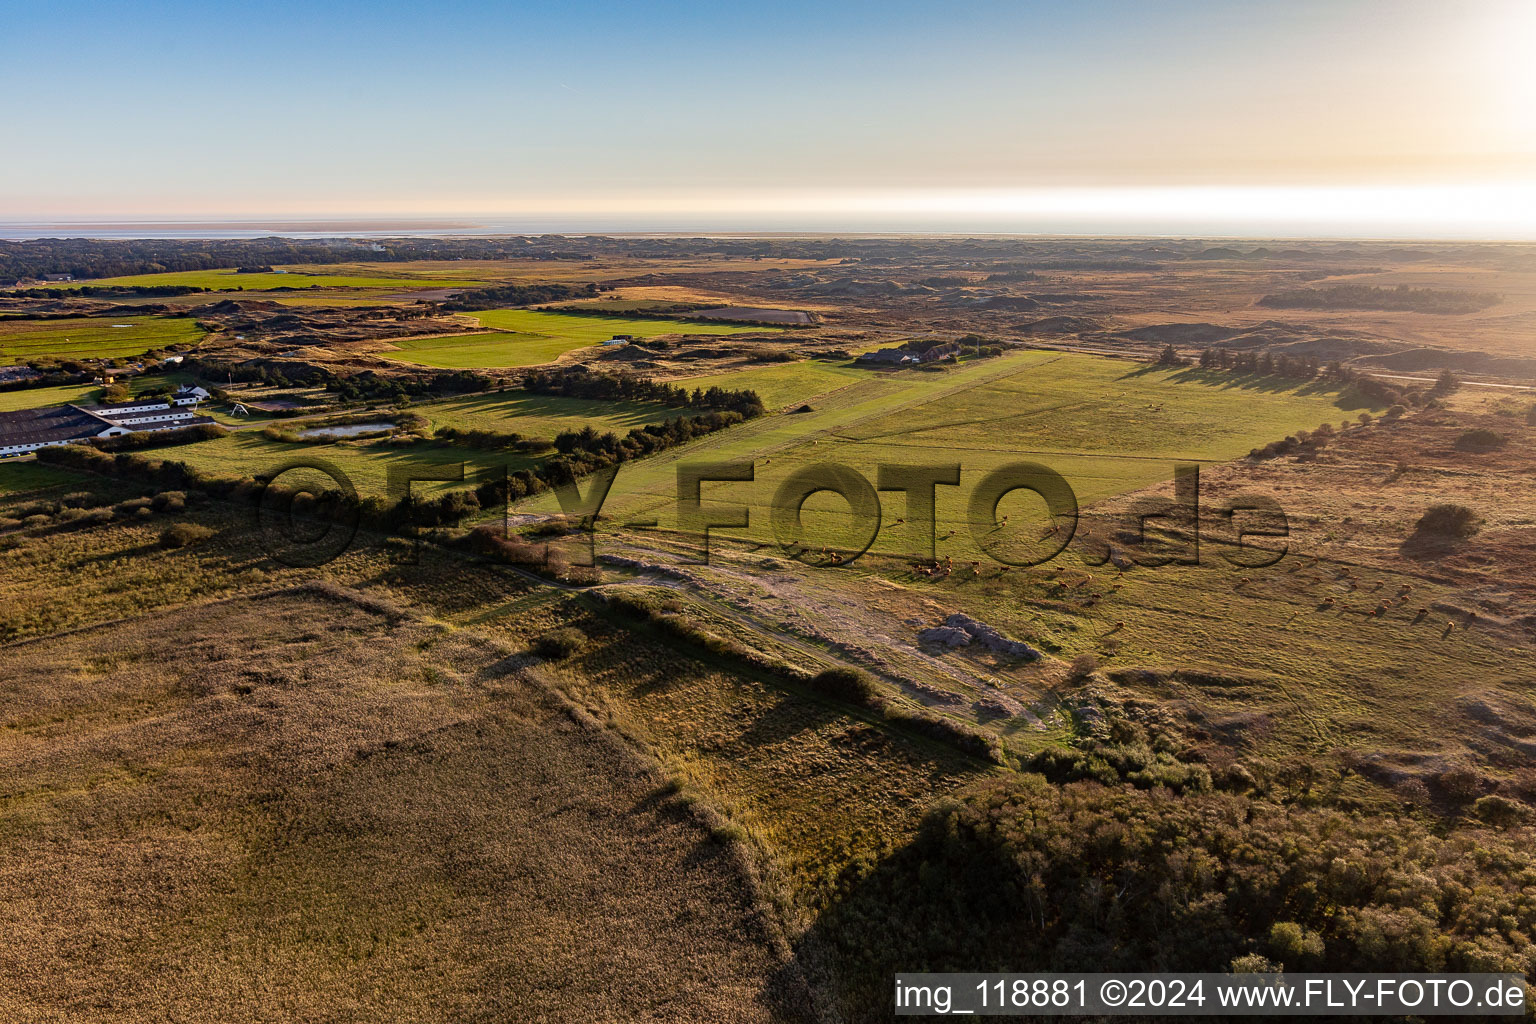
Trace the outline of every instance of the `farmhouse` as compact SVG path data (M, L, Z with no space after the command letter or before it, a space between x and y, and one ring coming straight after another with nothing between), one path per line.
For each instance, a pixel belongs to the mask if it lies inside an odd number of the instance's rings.
M56 273L52 274L44 274L42 278L45 282L72 282L74 279L72 274L66 273Z
M905 349L897 348L888 348L862 354L857 358L855 362L888 365L898 365L914 363L918 361L918 357Z

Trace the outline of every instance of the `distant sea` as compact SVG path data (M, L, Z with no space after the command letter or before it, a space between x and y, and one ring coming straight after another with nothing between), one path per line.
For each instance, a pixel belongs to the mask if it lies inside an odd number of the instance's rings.
M341 220L307 221L282 220L242 221L209 221L74 222L34 222L0 221L0 240L21 240L48 238L145 239L245 239L278 236L298 239L387 237L514 234L519 232L510 226L497 228L481 223L441 220L427 221Z
M300 240L426 237L486 237L516 235L620 235L662 237L693 236L755 238L838 235L859 237L918 235L1108 238L1112 239L1295 240L1536 241L1536 230L1516 218L1508 223L1459 225L1362 220L1347 224L1325 219L1224 218L1213 216L1123 217L1119 216L984 214L914 217L886 215L733 215L701 213L656 219L654 215L587 215L463 218L336 218L305 220L286 218L234 220L0 221L0 242L48 238L140 239L250 239L275 236Z

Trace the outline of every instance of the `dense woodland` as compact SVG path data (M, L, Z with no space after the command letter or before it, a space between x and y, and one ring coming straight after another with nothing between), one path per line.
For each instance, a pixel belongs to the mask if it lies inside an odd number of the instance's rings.
M986 786L961 800L942 801L928 814L918 840L874 866L855 864L844 873L841 895L817 925L807 947L825 943L834 950L852 1018L883 1020L868 1007L887 1005L891 973L920 963L928 970L1083 970L1152 970L1507 971L1525 974L1536 967L1536 869L1527 853L1536 836L1529 827L1507 827L1497 801L1480 808L1486 823L1444 834L1411 817L1362 817L1302 802L1229 793L1185 794L1087 782L1056 785L1026 774Z

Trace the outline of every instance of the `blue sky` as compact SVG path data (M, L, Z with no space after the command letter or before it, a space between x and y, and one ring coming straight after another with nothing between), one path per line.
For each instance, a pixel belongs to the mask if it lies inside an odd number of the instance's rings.
M921 208L924 196L1076 188L1312 188L1529 183L1533 160L1532 5L1521 0L1242 3L622 4L357 3L236 5L177 3L87 3L14 6L0 36L0 218L534 213L669 217L700 209L770 222L774 211L845 208L843 200Z

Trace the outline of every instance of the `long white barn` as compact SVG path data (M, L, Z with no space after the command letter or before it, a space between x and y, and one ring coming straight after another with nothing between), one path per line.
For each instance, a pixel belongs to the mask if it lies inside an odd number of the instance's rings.
M209 396L200 388L184 389L172 397L109 405L62 405L0 414L0 458L29 454L45 447L84 442L98 438L112 438L135 432L168 430L215 422L197 414L197 405Z

